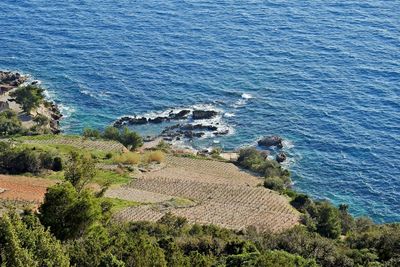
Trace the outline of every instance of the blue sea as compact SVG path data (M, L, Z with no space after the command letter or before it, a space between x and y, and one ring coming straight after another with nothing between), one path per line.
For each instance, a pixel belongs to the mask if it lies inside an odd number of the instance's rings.
M400 1L359 0L355 1L287 1L197 0L132 1L90 0L53 1L37 0L1 0L0 5L0 69L19 71L41 81L48 90L50 97L59 103L65 115L62 125L66 133L80 133L84 127L104 128L120 116L163 112L172 109L200 106L218 109L221 113L218 123L229 129L229 135L215 138L206 138L192 145L207 147L217 145L230 149L253 144L263 135L279 135L285 138L285 150L289 157L287 166L292 171L295 188L319 199L329 199L336 204L349 203L354 216L369 215L377 222L400 222Z

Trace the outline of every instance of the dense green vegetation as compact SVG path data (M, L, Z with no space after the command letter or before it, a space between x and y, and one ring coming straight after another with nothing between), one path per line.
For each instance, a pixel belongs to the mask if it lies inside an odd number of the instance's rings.
M103 132L93 129L88 128L84 129L83 133L82 135L87 138L101 139L110 140L114 140L119 142L129 149L134 150L143 145L143 140L139 134L130 130L126 127L119 129L115 127L109 126Z
M251 229L240 232L236 232L210 225L188 225L185 219L168 214L155 223L146 222L122 223L110 221L109 204L89 191L77 192L69 182L53 186L46 196L46 200L41 209L40 219L43 225L48 226L52 234L39 224L35 215L29 214L16 215L12 213L0 219L1 234L0 239L0 246L2 266L68 266L68 264L79 266L393 266L397 266L400 261L400 229L399 225L375 225L368 221L357 220L358 227L345 238L336 240L323 237L316 233L308 231L305 227L299 226L285 232L276 234L266 233L261 234ZM13 239L12 246L19 248L14 252L8 244ZM38 235L44 235L38 242ZM31 262L39 262L35 265Z
M261 152L254 148L244 148L239 151L239 156L237 161L238 165L244 168L248 169L261 175L265 177L264 186L267 188L278 191L282 191L290 186L291 182L290 176L290 172L287 170L282 168L279 163L274 160L270 160L267 158L268 154Z
M25 147L17 147L10 143L0 142L0 173L15 174L31 173L35 174L39 173L42 169L46 169L56 171L62 170L62 161L58 154L46 152L38 150Z
M22 124L18 117L16 113L10 110L6 110L0 113L0 136L10 136L18 134L22 134L25 130L22 126Z

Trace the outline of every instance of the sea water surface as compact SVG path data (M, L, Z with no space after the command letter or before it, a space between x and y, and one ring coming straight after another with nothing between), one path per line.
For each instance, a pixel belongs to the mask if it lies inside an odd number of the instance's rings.
M170 109L203 105L221 110L220 124L230 129L230 134L217 140L205 139L197 145L211 146L217 142L227 150L254 143L262 135L278 134L286 138L285 149L290 156L289 167L292 171L296 189L308 193L317 198L328 198L336 204L349 202L353 215L368 215L378 222L400 222L400 2L368 0L346 1L289 1L155 0L137 1L85 0L57 1L35 0L1 0L0 5L0 69L16 70L31 75L49 89L50 96L60 104L66 117L62 124L65 132L76 133L88 126L102 128L121 116L165 111Z

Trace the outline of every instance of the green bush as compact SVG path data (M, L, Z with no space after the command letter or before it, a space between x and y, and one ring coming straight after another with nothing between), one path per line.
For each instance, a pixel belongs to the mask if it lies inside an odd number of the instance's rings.
M264 181L264 187L265 187L272 190L280 192L284 190L285 186L283 180L278 177L267 177Z
M0 171L3 173L16 174L20 174L28 172L33 173L38 173L41 168L41 161L38 153L29 149L21 149L23 150L15 149L10 149L0 154Z
M57 160L61 161L61 159L55 154L44 151L44 152L39 150L21 147L13 147L9 144L4 142L0 142L0 173L15 174L20 174L29 172L35 174L39 173L43 169L47 169L51 170L58 171L62 169L62 165L57 165Z
M102 135L102 138L110 140L115 140L119 141L120 139L120 131L119 129L115 127L109 126L110 127L106 127Z
M0 113L0 136L8 136L13 135L20 134L24 132L24 128L23 128L20 120L15 112L10 110L6 110Z
M112 140L120 142L120 143L131 150L134 150L143 145L143 140L139 134L130 130L126 127L122 129L122 130L112 126L110 126L105 128L104 132L102 133L97 130L90 129L88 128L84 129L83 134L84 137L91 138L102 138L106 140Z
M100 131L97 131L99 130L89 128L85 128L83 131L82 135L86 138L93 138L97 139L101 137L101 135Z
M244 148L239 151L239 156L237 161L239 165L244 168L248 169L262 175L266 178L264 184L265 187L274 190L279 191L283 191L288 188L291 184L290 173L288 170L282 168L279 163L274 160L269 160L266 154L257 150L254 148Z

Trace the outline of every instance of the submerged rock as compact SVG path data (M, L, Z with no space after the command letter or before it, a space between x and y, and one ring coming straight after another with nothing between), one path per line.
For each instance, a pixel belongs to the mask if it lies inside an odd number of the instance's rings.
M214 118L218 113L218 112L211 110L194 110L192 116L193 120L197 120L208 119Z
M268 147L275 146L281 149L282 147L283 149L283 145L282 143L283 139L281 137L277 136L267 136L258 141L258 145Z
M149 118L148 121L150 123L161 123L167 120L169 118L163 117L158 117L154 118Z
M194 124L196 125L189 124L187 124L180 127L180 128L184 130L202 130L211 131L215 131L219 128L218 127L211 125Z
M276 155L276 160L279 164L280 163L284 162L287 158L286 154L282 152L280 152L280 153Z
M229 133L229 130L222 130L224 131L213 132L213 133L215 136L226 135Z
M170 119L178 120L182 119L186 119L190 113L192 111L188 110L181 110L181 111L175 114L174 113L170 113L169 116Z
M116 121L114 123L114 127L120 127L126 124L135 124L137 125L142 124L146 124L148 121L148 119L144 117L137 118L135 117L131 117L125 116L120 118Z

